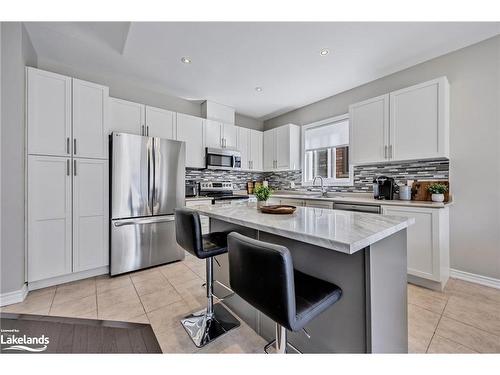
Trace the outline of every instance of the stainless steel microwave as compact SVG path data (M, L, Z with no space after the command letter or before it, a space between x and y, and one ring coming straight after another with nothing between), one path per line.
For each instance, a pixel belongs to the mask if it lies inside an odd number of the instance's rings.
M206 169L233 170L241 170L241 155L239 151L231 149L220 148L212 148L206 147Z

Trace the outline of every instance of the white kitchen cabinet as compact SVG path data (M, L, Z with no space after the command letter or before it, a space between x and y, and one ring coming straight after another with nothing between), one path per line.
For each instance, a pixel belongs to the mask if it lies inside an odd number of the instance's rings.
M68 274L72 271L72 253L71 232L72 220L71 189L71 159L63 157L41 156L29 155L28 160L28 251L28 260L27 264L28 274L28 282L32 282Z
M236 127L238 131L237 142L237 149L240 151L242 160L242 170L259 171L263 170L262 162L263 158L263 132L256 130L240 127Z
M407 232L407 251L408 279L409 281L432 289L441 290L443 289L449 277L449 210L447 207L438 209L434 208L406 207L382 206L382 214L410 217L415 218L415 224L408 227Z
M169 139L175 139L176 134L175 133L176 128L175 126L176 114L171 111L154 107L145 106L145 122L146 126L145 131L145 135Z
M250 129L250 153L251 169L257 171L263 171L263 132L261 131Z
M109 209L108 202L108 161L92 159L73 159L73 236L72 240L73 246L73 272L85 271L109 265L108 229L109 225L108 214Z
M387 94L358 103L354 104L349 107L350 132L350 143L349 147L350 153L350 162L353 164L359 164L383 162L388 160L389 137L389 95Z
M211 148L222 148L223 141L222 140L223 137L222 132L222 123L214 120L207 119L203 122L205 122L205 146Z
M233 148L233 149L237 147L237 140L238 130L236 126L231 124L227 124L225 123L223 124L222 125L222 131L223 147L226 148Z
M267 171L294 170L300 169L300 128L297 126L292 124L288 124L264 132L264 170Z
M141 135L145 135L145 106L142 104L110 97L109 100L109 117L107 134L111 134L113 132L120 132Z
M449 157L449 85L446 78L442 77L437 79L423 83L390 93L390 155L391 159L398 160L409 160L423 158Z
M251 150L251 140L250 129L242 127L237 127L238 131L238 135L237 148L241 154L241 166L242 170L251 170L251 154L250 156Z
M204 168L206 165L205 161L204 128L204 120L201 118L184 114L177 113L176 120L176 128L177 140L186 142L186 166L194 168Z
M27 133L28 153L58 156L65 156L70 155L71 129L71 78L61 75L32 68L26 68L27 82Z
M94 158L108 158L107 149L108 140L106 130L109 94L108 87L76 79L73 79L73 109L72 113L73 119L73 135L72 148L73 156L77 157Z
M237 148L237 141L238 127L230 124L226 124L214 120L206 119L205 122L205 143L206 147L217 148Z
M396 91L349 106L350 126L350 160L353 165L376 163L391 161L400 161L449 157L449 85L446 76L426 82Z

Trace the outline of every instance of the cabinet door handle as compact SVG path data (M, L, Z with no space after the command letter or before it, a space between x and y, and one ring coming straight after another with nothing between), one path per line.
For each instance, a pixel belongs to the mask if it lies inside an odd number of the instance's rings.
M149 126L146 126L146 135L149 136Z
M69 176L70 176L70 161L68 158L66 161L66 175Z
M393 144L389 145L389 158L393 158L392 145Z
M73 140L73 154L76 155L77 153L77 141L75 137Z
M76 159L74 159L73 162L73 172L74 176L77 176L77 168Z
M387 153L388 146L386 144L384 147L384 158L386 159L388 158Z
M66 144L66 150L67 154L70 154L70 139L71 138L67 137Z
M141 125L141 135L144 136L145 134L145 126L143 125Z

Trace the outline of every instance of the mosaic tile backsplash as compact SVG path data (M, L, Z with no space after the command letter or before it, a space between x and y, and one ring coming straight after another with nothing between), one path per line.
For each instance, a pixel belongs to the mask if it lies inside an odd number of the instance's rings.
M354 167L354 185L342 187L328 187L328 191L345 192L371 192L373 178L382 175L392 177L398 182L403 182L407 180L419 180L430 179L449 180L449 160L440 159L438 160L431 160L408 162L386 164L359 166ZM228 171L206 170L186 169L186 180L205 181L205 180L230 181L235 185L238 190L242 190L246 189L246 182L251 180L256 181L267 180L272 188L276 190L291 190L290 185L292 181L295 183L295 190L304 190L307 188L302 186L302 176L301 171L267 172L260 173Z

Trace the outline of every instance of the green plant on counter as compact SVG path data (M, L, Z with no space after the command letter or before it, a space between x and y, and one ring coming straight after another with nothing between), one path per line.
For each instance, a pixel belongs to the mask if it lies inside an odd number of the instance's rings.
M433 183L435 184L431 184L428 188L428 191L432 194L443 194L448 191L448 187L446 185L438 183Z
M272 190L270 187L261 185L254 189L254 194L256 197L258 201L267 201L271 195L273 191Z

